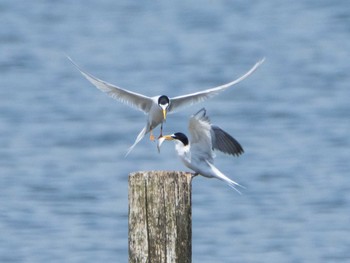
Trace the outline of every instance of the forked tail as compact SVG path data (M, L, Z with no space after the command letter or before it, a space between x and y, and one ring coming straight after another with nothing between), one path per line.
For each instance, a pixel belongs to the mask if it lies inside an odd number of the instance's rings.
M213 165L208 162L207 162L208 164L215 173L216 174L216 178L221 180L223 181L232 188L240 194L242 193L237 189L237 186L242 188L246 188L245 187L237 183L226 176L221 172Z
M130 147L129 148L125 156L126 158L128 155L139 142L140 142L147 132L147 127L148 126L144 127L138 135L133 145Z

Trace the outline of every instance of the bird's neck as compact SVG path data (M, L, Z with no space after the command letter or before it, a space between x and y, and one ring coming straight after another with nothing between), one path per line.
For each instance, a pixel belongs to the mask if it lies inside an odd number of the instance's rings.
M185 146L184 146L182 142L177 141L175 145L175 149L179 157L183 159L190 159L190 146L189 144Z

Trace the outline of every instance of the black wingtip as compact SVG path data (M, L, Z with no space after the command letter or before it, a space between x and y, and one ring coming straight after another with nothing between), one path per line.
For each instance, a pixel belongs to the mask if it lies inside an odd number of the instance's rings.
M199 117L205 117L206 115L206 110L204 107L202 108L197 112L194 114L194 116ZM202 116L199 116L200 115Z
M213 148L218 150L226 154L232 155L234 156L238 156L244 153L243 147L241 145L238 141L229 134L217 126L213 125L212 124L212 129L215 137L213 141Z

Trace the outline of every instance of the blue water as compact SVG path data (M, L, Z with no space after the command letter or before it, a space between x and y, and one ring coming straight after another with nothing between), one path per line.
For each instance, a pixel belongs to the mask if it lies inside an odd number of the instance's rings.
M144 139L127 159L123 156L145 123L145 116L111 99L88 83L67 60L66 54L94 75L125 88L149 95L166 94L173 96L216 86L232 80L244 73L260 58L266 57L265 63L247 80L213 99L170 116L165 126L165 132L187 131L187 117L205 105L213 122L232 134L244 146L245 154L237 159L217 153L216 166L230 177L246 187L241 196L219 181L198 177L193 180L193 262L350 262L350 137L350 87L350 12L348 1L154 1L37 1L1 1L0 6L0 209L0 262L128 262L127 215L128 211L127 180L129 172L141 170L186 170L177 159L171 143L163 145L161 154L157 153L155 144Z

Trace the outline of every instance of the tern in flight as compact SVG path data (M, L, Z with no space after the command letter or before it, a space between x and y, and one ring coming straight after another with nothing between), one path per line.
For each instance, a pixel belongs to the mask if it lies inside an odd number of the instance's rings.
M230 135L217 126L211 124L210 120L206 115L206 111L203 107L200 111L190 117L189 122L189 127L188 127L191 137L190 141L184 133L178 132L170 135L166 135L158 139L158 151L160 151L160 147L165 140L174 140L175 144L175 150L185 166L189 168L195 172L195 176L199 174L205 177L212 178L216 178L223 181L239 193L241 192L236 187L241 185L230 179L215 167L213 163L215 155L213 150L218 150L229 155L238 156L244 152L242 146Z
M163 123L166 119L168 113L172 113L184 107L192 105L203 101L214 96L221 92L245 79L250 75L264 62L264 58L256 63L249 71L237 79L226 84L194 93L174 97L170 98L165 95L150 97L124 89L99 79L92 75L83 71L69 56L68 58L84 77L97 88L111 97L143 112L148 115L146 125L138 135L133 145L127 150L126 157L141 139L148 133L150 133L150 140L155 141L152 131L161 123L160 134L160 138L162 135Z

